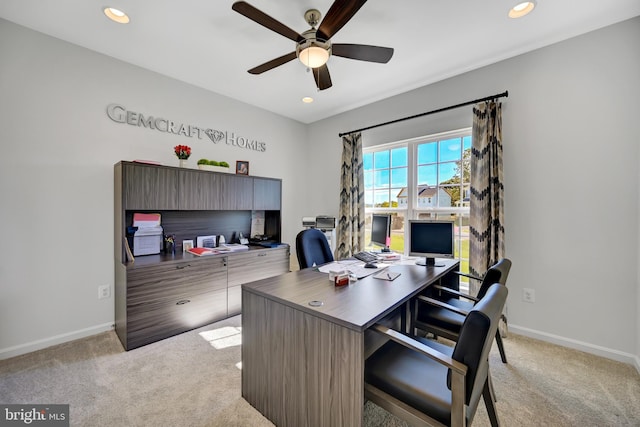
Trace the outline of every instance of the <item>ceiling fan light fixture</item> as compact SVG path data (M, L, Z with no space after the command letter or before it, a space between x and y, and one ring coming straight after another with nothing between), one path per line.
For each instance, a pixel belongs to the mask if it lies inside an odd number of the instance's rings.
M317 68L323 66L328 61L329 57L329 52L324 48L318 46L312 45L301 50L298 55L299 60L308 68Z
M514 6L510 10L508 14L509 18L518 18L523 17L533 11L537 4L537 0L530 0L528 1L520 1Z
M110 7L105 7L103 10L104 14L110 19L115 22L123 24L126 24L130 22L128 15L122 11L116 8Z

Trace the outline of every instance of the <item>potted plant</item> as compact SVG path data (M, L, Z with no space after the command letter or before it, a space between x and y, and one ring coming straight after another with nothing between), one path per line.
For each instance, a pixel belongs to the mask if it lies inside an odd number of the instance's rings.
M199 169L204 170L221 172L230 173L229 167L228 163L223 161L219 162L215 160L209 160L205 158L198 160L197 164Z
M187 163L187 159L190 157L191 153L191 149L189 146L185 145L178 145L174 147L174 152L177 157L178 157L179 161L179 166L182 167L186 167Z

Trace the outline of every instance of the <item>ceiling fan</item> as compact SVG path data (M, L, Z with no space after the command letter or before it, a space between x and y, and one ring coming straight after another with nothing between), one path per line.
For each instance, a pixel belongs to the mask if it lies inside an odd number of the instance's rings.
M259 74L277 67L297 58L312 71L318 90L329 89L332 85L331 78L326 63L331 55L357 60L381 63L387 63L393 55L393 48L356 44L332 44L330 40L355 14L366 2L366 0L335 0L323 20L320 23L321 13L315 9L308 10L303 17L312 28L300 34L244 1L235 2L232 7L233 10L269 29L296 42L296 50L248 70L252 74Z

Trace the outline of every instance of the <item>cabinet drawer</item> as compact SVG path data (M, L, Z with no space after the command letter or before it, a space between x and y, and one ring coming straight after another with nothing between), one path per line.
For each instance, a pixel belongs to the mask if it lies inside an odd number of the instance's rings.
M174 301L165 301L161 304L143 305L128 310L127 341L127 350L131 349L175 335L222 319L227 317L227 289L219 289L208 293L194 295Z
M227 270L226 257L205 259L207 260L196 260L174 264L162 264L131 270L127 274L127 308L141 305L148 305L161 304L220 289L226 288Z
M265 278L271 277L285 273L289 271L289 248L282 248L283 249L257 250L228 257L228 287L236 286Z
M225 318L227 314L227 291L226 287L227 273L226 257L218 257L175 264L160 264L127 271L127 301L126 305L127 321L127 349L135 348Z

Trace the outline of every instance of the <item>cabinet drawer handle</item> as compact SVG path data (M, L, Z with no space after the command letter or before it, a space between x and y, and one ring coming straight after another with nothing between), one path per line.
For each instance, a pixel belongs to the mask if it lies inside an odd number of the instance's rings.
M181 265L176 266L176 269L182 269L192 266L189 264L184 265L180 266Z
M185 300L181 300L176 303L176 305L183 305L188 303L191 302L190 300L186 299Z
M267 254L265 253L262 253L258 254L258 256L267 256Z

